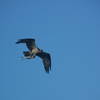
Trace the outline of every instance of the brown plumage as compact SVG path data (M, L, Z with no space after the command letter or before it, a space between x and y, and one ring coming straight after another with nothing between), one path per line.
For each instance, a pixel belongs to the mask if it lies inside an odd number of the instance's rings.
M35 39L28 38L26 39L20 39L15 43L17 44L21 43L25 43L27 47L29 50L30 51L24 51L23 53L25 58L28 59L32 59L36 57L37 56L41 58L43 62L44 67L46 72L47 72L48 74L51 69L51 58L50 54L45 52L37 47L35 43Z

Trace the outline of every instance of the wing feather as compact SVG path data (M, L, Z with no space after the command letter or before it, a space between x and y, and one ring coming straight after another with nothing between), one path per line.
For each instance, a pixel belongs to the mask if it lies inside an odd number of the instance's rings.
M17 44L22 43L26 43L27 48L31 51L32 51L32 49L36 47L35 40L35 39L28 38L26 39L20 39L15 43Z
M47 72L48 74L51 69L51 58L50 54L45 52L43 52L35 54L42 59L44 67L46 72Z

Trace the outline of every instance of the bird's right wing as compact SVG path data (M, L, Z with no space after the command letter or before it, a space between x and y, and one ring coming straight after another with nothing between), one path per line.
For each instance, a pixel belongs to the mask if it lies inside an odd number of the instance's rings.
M36 47L35 40L36 39L27 38L29 39L20 39L15 43L17 44L22 43L26 43L27 48L31 51L32 51L32 49Z
M35 54L38 56L42 59L46 73L47 72L48 74L50 69L51 71L51 58L50 54L45 52L43 52Z

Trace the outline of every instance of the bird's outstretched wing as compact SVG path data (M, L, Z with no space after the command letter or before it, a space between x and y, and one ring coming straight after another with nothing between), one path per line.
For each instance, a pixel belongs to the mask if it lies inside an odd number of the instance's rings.
M15 43L17 44L22 43L26 43L27 48L31 51L32 51L32 49L36 47L35 40L36 39L27 38L25 39L20 39Z
M43 52L35 54L42 59L44 67L46 72L47 72L48 74L51 69L51 58L50 54L45 52Z

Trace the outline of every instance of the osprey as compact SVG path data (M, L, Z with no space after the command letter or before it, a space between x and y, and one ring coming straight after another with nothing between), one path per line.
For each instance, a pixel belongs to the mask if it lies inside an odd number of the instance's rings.
M51 58L49 53L45 52L37 47L35 43L35 39L27 38L25 39L20 39L15 43L17 44L21 43L25 43L27 47L29 50L30 51L23 51L24 57L27 59L33 59L37 56L41 58L43 62L44 67L46 72L47 72L48 74L51 69Z

